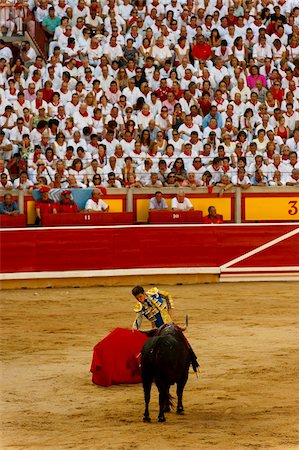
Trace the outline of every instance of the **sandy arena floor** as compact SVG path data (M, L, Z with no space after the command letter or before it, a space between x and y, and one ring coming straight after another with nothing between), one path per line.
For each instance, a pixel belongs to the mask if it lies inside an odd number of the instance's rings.
M156 422L158 408L156 387L153 391L151 405L152 424L144 424L142 420L144 405L141 385L122 385L103 388L93 385L89 371L93 346L116 326L130 327L134 316L132 312L134 301L128 288L101 288L1 291L2 328L1 333L1 389L2 405L1 410L2 428L0 449L100 449L133 450L219 449L223 450L242 449L299 449L298 316L299 283L250 283L244 284L210 284L194 286L160 286L173 293L176 308L175 315L177 322L183 323L185 312L189 313L190 323L187 335L201 363L201 372L198 379L191 372L184 396L185 416L178 416L173 412L167 415L167 421L164 425Z

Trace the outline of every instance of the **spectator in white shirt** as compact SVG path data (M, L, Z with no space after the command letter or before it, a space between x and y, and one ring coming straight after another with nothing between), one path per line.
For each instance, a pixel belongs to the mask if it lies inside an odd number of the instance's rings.
M266 38L267 37L261 36L258 43L253 46L253 55L252 55L255 61L255 63L259 66L263 65L265 61L265 58L272 58L272 55L271 46L267 44Z
M73 114L75 126L81 131L86 127L92 127L92 118L88 111L88 108L86 103L81 103L79 107L79 110L74 112L74 116Z
M185 193L183 190L179 190L176 196L176 197L173 198L171 202L171 209L174 211L190 211L194 210L194 208L191 202L188 198L185 197Z
M171 51L168 46L164 44L164 40L163 36L159 36L156 41L156 43L153 47L152 52L152 56L158 65L163 66L166 60L172 57L172 55Z
M109 206L100 198L102 194L101 190L95 188L92 192L92 197L88 200L87 201L85 205L85 210L87 213L108 212L109 210Z

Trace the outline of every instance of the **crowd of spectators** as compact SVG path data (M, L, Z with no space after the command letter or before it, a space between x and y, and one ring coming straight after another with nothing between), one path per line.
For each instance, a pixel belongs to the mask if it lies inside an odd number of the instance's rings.
M28 6L44 30L48 49L47 61L37 54L28 41L21 42L20 57L14 58L8 45L0 38L0 189L69 188L172 187L220 186L222 194L233 186L299 186L299 0L110 0L106 1L80 0L31 0ZM1 33L19 33L17 23L2 25L6 7L1 9L0 16Z

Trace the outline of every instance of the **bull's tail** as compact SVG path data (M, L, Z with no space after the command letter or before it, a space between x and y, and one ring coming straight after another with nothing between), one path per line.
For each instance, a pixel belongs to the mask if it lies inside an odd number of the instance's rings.
M167 403L169 405L169 409L173 409L174 405L173 401L174 399L175 398L171 395L169 391L168 390Z
M185 342L186 343L190 353L190 360L193 370L196 374L198 373L199 365L197 358L190 344L184 335L183 334ZM182 330L182 332L186 330L189 324L189 320L188 315L186 315L185 322L185 327L178 327L181 332Z
M174 398L170 393L170 385L167 384L163 375L157 371L156 375L155 380L159 393L160 396L161 394L162 407L164 412L170 412L171 408L172 410L174 406Z
M198 364L197 358L191 346L189 348L191 364L194 372L197 374L198 372L199 366L199 362Z

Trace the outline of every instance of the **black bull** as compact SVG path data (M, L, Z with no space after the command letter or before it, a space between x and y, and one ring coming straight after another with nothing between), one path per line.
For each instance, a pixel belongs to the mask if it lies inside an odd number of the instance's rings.
M159 411L158 422L165 422L165 417L164 412L169 412L172 405L170 391L170 386L177 383L177 414L183 414L184 410L182 400L184 388L188 378L190 364L191 362L195 372L197 365L196 357L187 342L181 330L174 324L164 326L158 331L158 335L147 340L144 345L141 354L141 372L144 392L145 404L144 421L150 421L149 407L151 387L154 380L159 392Z

